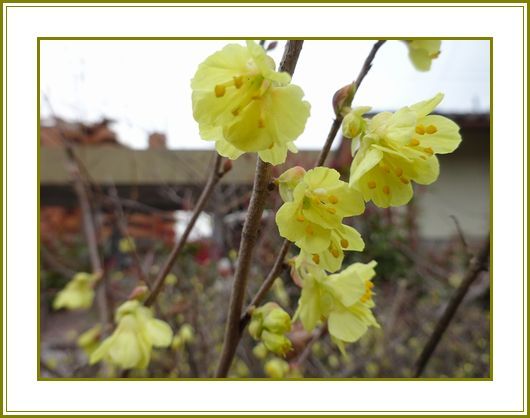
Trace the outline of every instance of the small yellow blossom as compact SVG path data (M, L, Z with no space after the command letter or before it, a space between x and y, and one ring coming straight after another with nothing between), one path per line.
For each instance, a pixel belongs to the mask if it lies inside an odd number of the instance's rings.
M444 97L441 93L430 99L399 110L394 113L386 112L379 113L368 122L365 134L361 140L361 145L353 160L350 171L350 186L362 193L365 201L372 200L378 207L398 206L406 204L412 198L413 192L411 181L424 185L432 184L439 176L439 162L435 155L453 152L461 142L461 138L458 125L446 117L430 114Z
M77 345L82 348L85 353L89 356L93 353L98 346L100 341L101 334L102 328L100 324L97 324L80 335L77 340Z
M103 341L90 357L91 364L104 360L124 369L138 368L145 369L150 362L152 347L168 347L172 341L172 330L166 322L154 318L152 311L135 300L124 302L117 310L115 316L116 328L113 334Z
M364 132L366 125L366 120L362 116L371 110L371 107L356 107L358 108L351 109L346 115L343 120L342 127L342 133L344 137L351 139L355 139Z
M73 278L68 283L65 288L60 291L56 296L53 303L53 308L57 310L58 309L63 308L71 310L82 309L87 309L91 307L95 296L94 285L96 281L96 277L95 275L83 272L80 272L75 274Z
M415 68L419 71L427 71L431 69L432 60L437 58L440 54L441 40L408 40L407 44L409 51L409 57Z
M371 311L375 305L372 299L373 294L372 290L373 286L372 279L375 274L374 268L377 262L373 261L367 264L356 263L337 274L326 275L324 271L315 266L307 265L299 272L302 278L302 292L295 318L299 317L306 331L312 331L320 321L327 319L329 332L332 337L340 342L355 342L365 333L370 326L379 327L379 326Z
M297 152L294 142L303 131L310 111L310 104L302 99L304 94L300 87L290 84L291 78L288 73L275 71L275 63L266 53L263 48L253 41L247 41L245 46L231 43L209 57L200 66L191 82L194 119L199 123L199 131L202 139L215 141L217 151L222 155L231 159L235 159L245 152L258 152L261 159L274 165L284 163L288 151Z
M319 255L326 251L337 259L343 257L343 250L349 250L362 251L364 244L359 234L352 228L342 224L343 217L358 215L364 211L364 202L361 194L339 179L339 173L335 170L324 167L318 167L308 171L295 187L292 193L292 200L283 204L276 214L276 221L281 236L293 242L306 253ZM327 256L322 256L324 264Z
M281 359L277 358L273 358L265 363L264 367L264 371L266 375L270 378L276 379L280 379L285 378L290 368L288 363Z
M136 246L135 242L132 238L128 237L125 237L119 240L118 247L120 252L125 254L133 252L136 250Z

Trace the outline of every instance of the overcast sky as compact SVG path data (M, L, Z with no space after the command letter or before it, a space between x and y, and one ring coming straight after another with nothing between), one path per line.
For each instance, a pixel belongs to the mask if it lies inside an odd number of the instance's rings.
M42 41L41 46L41 87L57 115L70 120L95 121L105 116L116 121L113 126L122 142L136 148L146 148L148 133L153 131L166 132L170 148L209 148L212 144L200 139L197 125L192 116L190 80L193 76L199 63L230 41L175 41ZM490 78L489 41L443 41L441 57L434 61L431 71L424 73L416 71L408 59L406 44L400 41L388 41L379 51L372 68L355 98L354 105L368 105L377 110L392 110L430 97L440 91L446 95L438 110L462 113L475 112L489 112ZM322 144L333 117L331 98L336 90L354 79L374 41L312 41L305 41L292 83L301 86L312 107L306 130L296 143L301 148L319 148ZM281 58L284 43L282 41L271 54L278 64ZM50 116L49 106L42 100L41 115L45 118Z

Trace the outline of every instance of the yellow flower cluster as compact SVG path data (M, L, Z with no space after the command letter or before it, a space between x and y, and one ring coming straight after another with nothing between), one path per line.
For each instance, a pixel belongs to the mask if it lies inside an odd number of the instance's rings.
M383 112L366 121L365 130L360 133L360 147L356 150L350 171L350 186L362 193L365 201L371 200L379 207L399 206L408 203L413 196L412 181L424 185L432 184L439 176L439 164L436 154L444 154L453 152L461 142L458 125L446 117L430 114L443 99L443 94L439 93L432 98L398 110L394 113Z
M115 316L116 328L113 334L104 340L98 348L91 353L90 358L91 364L104 360L123 369L129 369L134 368L145 369L150 362L152 347L167 347L171 344L173 333L170 327L166 322L154 318L152 311L136 300L130 300L121 305L117 310Z
M310 112L310 104L303 100L304 93L300 87L290 84L291 78L288 73L275 71L275 62L266 54L264 49L253 41L247 41L245 46L231 43L212 55L199 65L197 72L191 82L192 91L193 115L198 124L202 139L215 141L218 153L233 160L246 152L257 152L262 160L275 165L285 162L287 151L297 152L294 142L303 131Z
M261 340L266 349L278 355L285 356L287 352L291 350L292 346L291 342L284 334L291 330L291 318L284 310L275 303L269 302L253 311L251 321L249 325L249 334L256 340ZM263 351L263 347L257 350L258 356L260 350Z

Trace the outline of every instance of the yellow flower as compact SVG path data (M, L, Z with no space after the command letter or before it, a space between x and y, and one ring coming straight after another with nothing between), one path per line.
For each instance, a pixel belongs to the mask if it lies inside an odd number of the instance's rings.
M100 346L94 351L90 357L91 364L104 360L124 369L138 368L145 369L149 363L151 355L152 347L166 347L171 344L173 333L168 324L163 321L154 318L150 309L142 305L135 299L124 303L117 310L115 316L116 328L113 334L102 342Z
M136 246L135 242L132 238L128 237L123 237L125 238L120 239L119 244L118 242L119 251L124 254L133 252L136 250Z
M304 130L306 121L309 116L310 106L308 102L302 100L304 93L300 87L290 84L291 78L288 73L275 71L274 61L265 53L264 49L253 41L246 41L246 47L231 43L209 57L200 65L191 83L192 90L193 114L199 125L200 134L203 139L216 141L216 150L222 155L231 159L235 159L245 152L258 152L261 159L274 165L280 164L285 161L288 149L293 152L297 152L294 142Z
M432 60L437 58L440 54L441 40L412 40L406 41L409 49L409 57L415 68L419 71L427 71L431 69Z
M85 353L89 356L93 353L99 344L100 340L101 332L102 328L100 324L97 324L80 335L77 340L77 345L82 348Z
M361 192L366 201L372 200L378 207L399 206L409 202L413 194L411 181L425 185L433 183L439 176L439 162L435 155L453 152L461 142L458 125L446 117L430 114L443 98L441 92L431 99L401 109L394 113L384 112L373 117L368 123L359 149L356 153L350 169L350 186Z
M379 327L379 326L371 311L375 305L372 299L372 293L373 284L371 280L375 274L374 268L377 262L373 261L367 264L356 263L337 274L326 275L324 271L315 266L307 265L299 272L302 278L302 292L295 318L299 317L305 329L310 332L322 320L327 320L330 335L335 339L342 342L355 342L365 333L370 326Z
M327 251L335 258L340 258L344 249L360 251L364 248L364 243L358 233L353 228L343 225L342 221L344 217L358 215L364 211L364 202L361 194L339 179L339 173L335 170L324 167L318 167L308 171L296 185L292 193L292 200L283 204L276 214L276 221L281 236L293 242L307 254L320 254Z
M91 307L95 294L93 287L96 281L96 276L88 273L80 272L75 274L73 278L69 282L64 289L61 290L56 296L53 303L53 308L56 309L64 308L72 310L79 309L87 309Z
M290 368L288 363L281 359L277 358L273 358L265 363L264 368L265 374L270 378L276 379L280 379L284 378L289 371Z
M252 351L254 356L257 358L262 360L265 359L268 353L268 351L266 347L263 343L259 343L254 347Z

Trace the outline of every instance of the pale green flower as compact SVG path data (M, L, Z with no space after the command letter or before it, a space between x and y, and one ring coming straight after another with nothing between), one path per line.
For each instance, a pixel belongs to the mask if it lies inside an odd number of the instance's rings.
M115 316L116 328L113 334L103 341L90 357L91 364L104 360L123 369L129 369L133 368L144 369L148 366L151 356L152 347L167 347L171 344L173 334L171 329L167 323L153 317L152 311L135 300L124 302L117 310Z
M68 283L65 288L60 291L56 296L53 303L53 308L57 310L58 309L63 308L71 310L82 309L89 309L92 305L95 294L94 287L96 281L96 277L95 275L83 272L80 272L75 274L73 278Z
M427 71L431 69L432 60L436 59L440 54L441 40L434 40L412 40L406 41L409 49L409 57L415 68L419 71Z
M375 305L372 299L372 292L373 284L371 280L375 274L374 268L377 262L373 261L367 264L356 263L337 274L328 275L321 269L313 265L306 264L299 272L302 279L302 292L295 318L299 318L307 331L312 331L319 322L327 319L329 332L332 337L343 342L356 342L371 326L378 327L379 326L371 311Z

